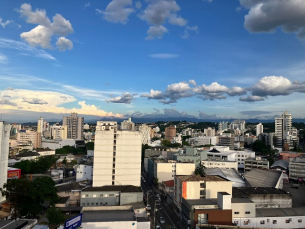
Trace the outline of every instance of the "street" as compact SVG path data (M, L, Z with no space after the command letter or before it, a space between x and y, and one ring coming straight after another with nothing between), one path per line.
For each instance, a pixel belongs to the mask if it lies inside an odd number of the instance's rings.
M166 202L162 200L159 203L157 200L156 193L160 193L159 192L154 186L150 180L148 179L144 173L142 173L142 175L146 182L144 182L142 178L142 180L141 185L143 190L143 194L147 197L147 191L148 193L148 200L147 205L148 203L151 207L150 215L151 223L151 228L156 228L156 225L158 225L163 229L182 229L186 228L173 210L169 206ZM159 221L161 216L164 218L165 222L163 224ZM155 208L155 204L156 206L156 212L155 217L154 216ZM155 218L155 224L154 222L154 218Z

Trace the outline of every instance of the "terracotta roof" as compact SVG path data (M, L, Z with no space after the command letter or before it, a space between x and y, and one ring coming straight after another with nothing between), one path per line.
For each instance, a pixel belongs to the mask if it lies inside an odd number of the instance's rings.
M182 181L229 181L225 179L218 176L212 175L207 175L204 177L202 177L198 175L189 175L185 176L178 176L176 177Z
M174 180L169 180L167 181L163 181L163 183L164 183L166 187L174 187Z

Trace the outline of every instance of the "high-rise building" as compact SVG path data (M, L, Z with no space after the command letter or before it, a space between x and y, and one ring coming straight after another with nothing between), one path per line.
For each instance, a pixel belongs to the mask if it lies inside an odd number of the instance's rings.
M260 124L256 125L256 136L258 136L263 133L263 127L262 123L258 123Z
M52 139L57 140L67 139L67 125L63 126L62 126L57 123L52 126L51 127L51 133Z
M287 139L287 137L290 133L291 135L292 127L292 118L291 114L288 114L286 110L282 115L276 118L275 119L275 136L277 139L276 143L276 147L278 147L282 148L284 145L284 139Z
M43 135L44 128L44 124L43 117L41 117L38 119L37 126L37 132L41 135Z
M121 122L121 130L130 130L134 131L135 129L135 125L131 120L131 118L127 119L129 120L123 120L125 121Z
M8 124L6 124L2 121L0 121L0 188L4 187L3 186L7 181L8 160L9 152L9 144L10 130L11 126ZM5 200L5 199L1 194L0 197L0 203Z
M172 141L176 136L176 127L174 126L168 126L170 127L166 127L165 130L165 140L167 140Z
M94 152L93 181L93 187L109 185L128 185L141 186L141 135L139 131L122 130L118 130L117 122L111 121L98 121L96 126Z
M208 129L204 129L204 135L210 137L216 136L215 135L215 129L210 127L206 128Z
M40 148L41 146L41 133L37 132L33 130L20 130L17 134L17 140L18 144L31 145L33 145L34 148Z
M146 124L142 124L139 128L139 130L142 136L142 144L150 144L151 142L151 131L152 129L148 126Z
M79 117L78 118L77 113L71 113L71 116L64 116L63 119L63 126L67 125L67 138L69 139L73 139L82 140L83 138L83 137L84 117Z

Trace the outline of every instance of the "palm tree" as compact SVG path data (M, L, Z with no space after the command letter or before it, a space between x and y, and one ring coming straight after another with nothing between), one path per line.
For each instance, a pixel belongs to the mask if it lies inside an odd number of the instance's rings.
M49 208L46 213L46 216L48 220L48 225L50 229L57 229L60 225L60 224L64 223L65 220L65 216L63 215L61 210L56 208L54 206L50 208Z

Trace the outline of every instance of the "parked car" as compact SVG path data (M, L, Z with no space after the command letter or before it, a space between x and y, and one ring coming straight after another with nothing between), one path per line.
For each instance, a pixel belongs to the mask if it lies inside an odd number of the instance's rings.
M151 207L148 203L147 205L147 209L148 211L151 210Z
M156 225L156 229L161 229L160 225Z
M161 224L164 224L165 222L164 218L162 217L160 217L159 220Z

